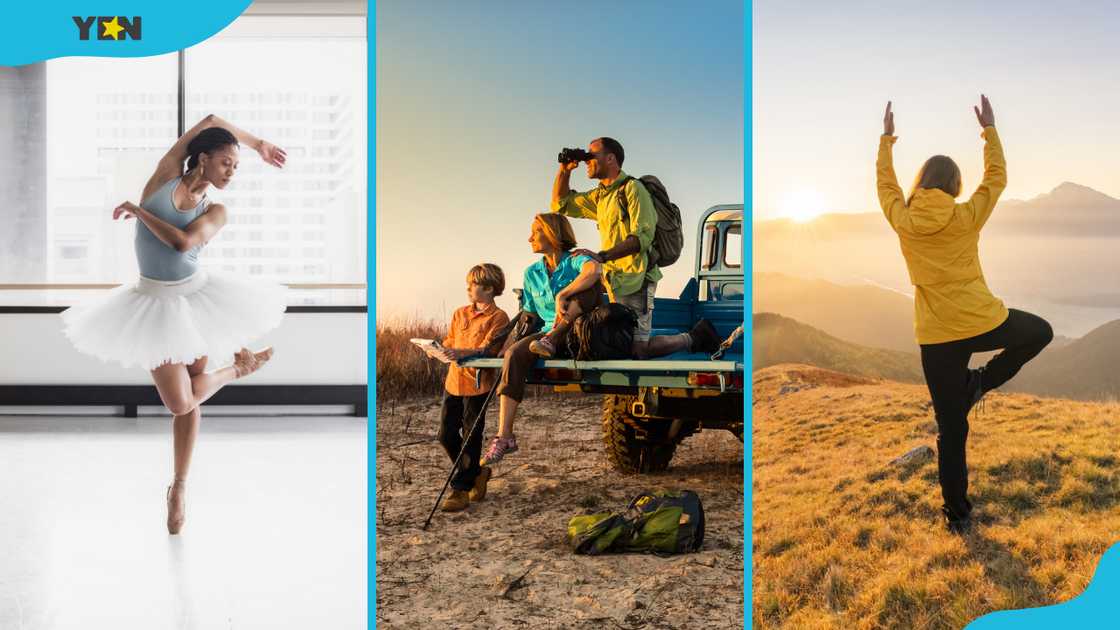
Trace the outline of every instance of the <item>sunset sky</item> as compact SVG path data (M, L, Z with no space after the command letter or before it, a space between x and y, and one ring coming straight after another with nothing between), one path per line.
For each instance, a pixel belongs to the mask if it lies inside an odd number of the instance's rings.
M1104 1L1070 3L1005 1L953 4L914 2L889 3L755 0L753 16L753 204L755 220L813 211L877 212L874 165L885 103L893 99L898 142L895 146L896 167L901 185L908 190L921 163L932 154L949 154L961 167L966 195L977 185L982 171L980 128L971 109L983 91L991 99L1007 158L1010 183L1003 198L1029 199L1069 180L1119 198L1120 92L1118 21L1120 5Z
M400 0L377 2L377 170L376 193L377 317L413 316L446 320L452 309L465 303L464 273L477 262L495 262L506 271L508 288L520 287L524 268L536 259L527 242L532 215L548 210L558 151L606 135L619 139L626 151L624 170L633 175L657 174L682 210L687 245L679 262L667 269L657 295L675 298L692 272L696 223L701 213L711 205L743 203L744 13L740 0L707 1L699 5L634 0L608 5L584 1L556 3L417 3ZM590 220L574 221L580 245L599 250L598 233ZM577 169L571 185L581 191L597 184ZM498 300L511 315L517 308L511 291Z

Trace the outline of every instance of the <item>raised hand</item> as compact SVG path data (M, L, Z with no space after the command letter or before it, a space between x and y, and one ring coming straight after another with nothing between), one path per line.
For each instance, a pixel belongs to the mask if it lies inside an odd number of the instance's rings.
M130 202L126 201L114 208L112 216L114 220L122 219L130 219L135 218L135 212L136 206Z
M981 104L979 108L974 106L974 112L981 127L994 126L994 114L989 100L983 93L981 96Z
M286 161L286 152L282 149L266 141L261 140L257 150L261 157L265 162L278 168L282 168Z
M883 121L884 127L884 135L893 136L895 129L893 117L893 113L891 109L892 105L891 101L888 101Z

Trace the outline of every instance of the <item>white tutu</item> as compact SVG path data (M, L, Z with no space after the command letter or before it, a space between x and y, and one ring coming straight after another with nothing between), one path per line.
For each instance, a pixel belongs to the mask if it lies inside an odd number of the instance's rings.
M229 361L235 352L279 325L286 308L286 287L231 274L200 270L184 280L167 282L141 277L137 282L120 286L103 295L63 311L64 332L78 350L106 361L115 361L126 367L137 365L151 370L165 363L192 363L204 355L223 363Z

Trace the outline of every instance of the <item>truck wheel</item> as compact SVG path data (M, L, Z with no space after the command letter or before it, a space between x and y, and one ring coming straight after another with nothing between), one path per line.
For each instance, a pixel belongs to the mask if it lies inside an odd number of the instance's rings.
M676 441L667 439L668 423L656 421L649 422L634 418L629 412L631 403L635 400L635 396L604 395L602 422L604 441L608 458L614 467L621 472L628 474L661 472L667 469L676 449Z

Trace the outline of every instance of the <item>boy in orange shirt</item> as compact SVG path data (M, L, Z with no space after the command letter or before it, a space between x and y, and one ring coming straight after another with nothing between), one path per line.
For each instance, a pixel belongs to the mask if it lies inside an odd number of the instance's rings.
M441 503L441 510L450 512L464 510L471 502L485 499L487 483L491 475L490 468L480 466L481 449L485 423L484 408L488 393L495 384L494 370L484 370L476 387L476 369L463 368L451 363L445 382L445 395L442 408L439 440L453 462L462 448L464 437L478 416L478 423L470 437L457 470L450 483L453 492ZM442 341L445 357L453 361L482 352L491 342L495 334L509 323L509 317L494 303L494 298L501 295L505 287L504 273L496 264L484 263L473 267L466 276L468 297L471 303L456 310L453 315L446 338Z

